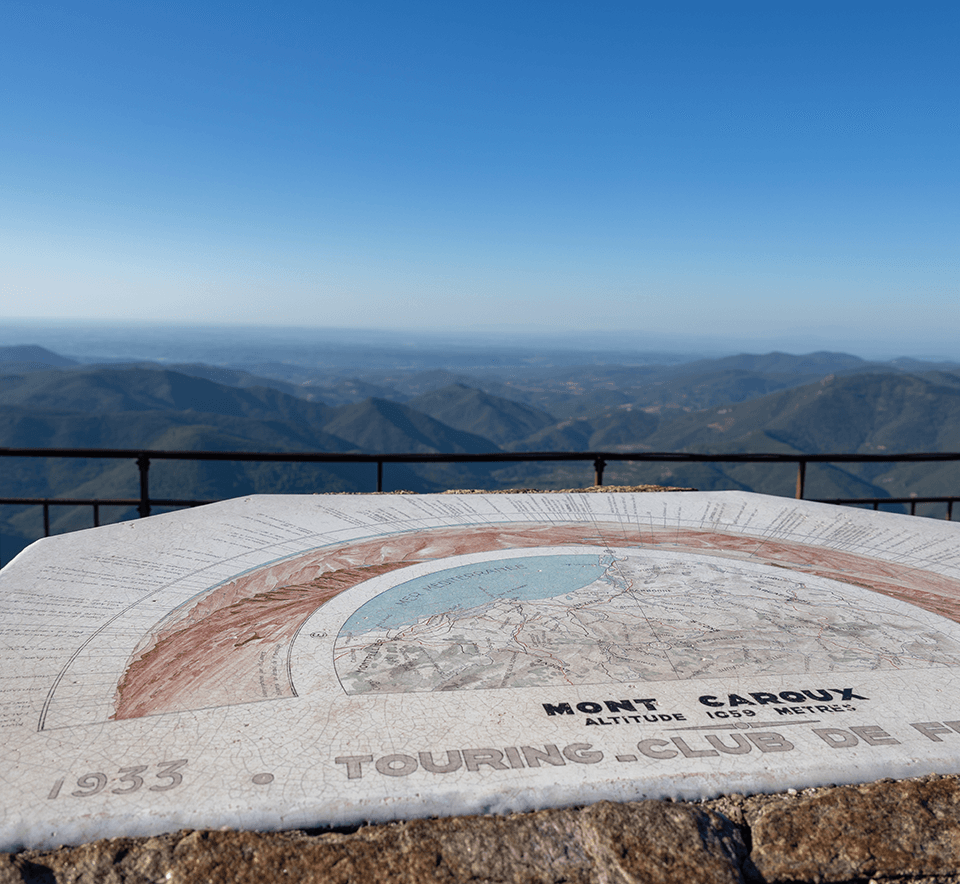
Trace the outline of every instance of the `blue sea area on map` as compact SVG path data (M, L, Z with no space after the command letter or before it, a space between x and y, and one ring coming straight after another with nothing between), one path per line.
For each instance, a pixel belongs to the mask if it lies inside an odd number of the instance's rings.
M565 555L561 554L503 559L460 566L439 571L408 581L386 590L360 607L344 624L340 634L358 635L373 630L394 629L415 623L436 614L469 610L499 599L529 601L557 597L576 590L599 579L613 563L613 557L608 555Z

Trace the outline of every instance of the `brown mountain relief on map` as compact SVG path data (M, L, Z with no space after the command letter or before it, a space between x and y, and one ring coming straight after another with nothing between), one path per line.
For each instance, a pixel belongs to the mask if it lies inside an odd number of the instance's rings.
M960 581L935 573L848 553L782 540L755 538L718 532L591 522L576 524L535 523L434 529L321 549L256 570L211 591L191 606L178 610L156 627L138 646L117 689L114 718L123 719L159 713L288 697L295 693L286 670L287 650L301 625L330 598L377 575L425 561L496 550L577 545L659 549L716 555L778 566L864 587L921 607L960 622Z
M289 584L217 607L201 602L175 629L162 632L146 651L140 653L127 670L119 687L115 718L132 718L164 711L283 697L295 695L286 670L286 649L301 624L323 603L350 587L405 565L398 562L326 572L306 584Z
M574 544L604 545L594 525L559 526L547 525L437 529L327 548L261 568L210 591L193 605L174 612L140 643L117 689L114 718L119 719L173 711L234 704L295 695L286 671L286 652L299 627L323 603L347 589L382 573L428 560L498 549Z

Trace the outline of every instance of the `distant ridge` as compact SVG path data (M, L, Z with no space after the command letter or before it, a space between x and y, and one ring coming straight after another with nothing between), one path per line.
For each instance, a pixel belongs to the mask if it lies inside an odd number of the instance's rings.
M555 418L546 412L502 397L492 395L461 383L456 383L415 397L407 402L408 406L424 413L454 428L485 437L502 446L523 438L555 423Z
M707 368L711 371L732 370L771 373L826 374L861 369L867 362L861 358L850 354L838 352L820 351L808 354L797 355L776 351L764 354L742 354L714 359L696 361L673 367L673 373L693 374Z
M52 367L63 368L78 365L76 361L60 355L40 346L34 345L18 345L16 346L0 346L0 360L5 371L10 371L11 364L29 369L48 368Z
M458 430L406 405L377 398L371 398L361 402L339 407L334 418L325 427L327 432L349 441L363 450L384 452L395 451L462 453L494 452L499 449L491 440L475 434Z

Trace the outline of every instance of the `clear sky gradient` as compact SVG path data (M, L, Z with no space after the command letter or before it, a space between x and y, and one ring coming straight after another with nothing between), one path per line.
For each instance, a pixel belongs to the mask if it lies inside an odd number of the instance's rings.
M960 4L949 2L564 2L308 2L248 3L17 2L3 2L0 72L0 253L3 317L447 330L636 331L639 345L655 345L657 335L756 341L754 350L778 346L960 356L960 52Z

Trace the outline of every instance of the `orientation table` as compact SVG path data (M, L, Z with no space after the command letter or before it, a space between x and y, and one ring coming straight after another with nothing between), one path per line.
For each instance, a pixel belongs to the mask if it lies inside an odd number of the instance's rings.
M425 816L517 811L610 799L691 798L960 771L960 524L739 492L256 496L40 540L0 571L0 850L53 846L104 837L222 826L264 829L334 826Z

